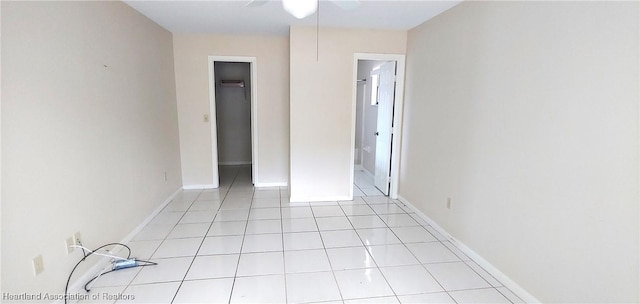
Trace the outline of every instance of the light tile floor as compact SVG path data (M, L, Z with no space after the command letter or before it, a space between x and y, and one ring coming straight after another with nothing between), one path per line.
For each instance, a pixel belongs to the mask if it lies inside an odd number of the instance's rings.
M254 189L251 184L249 167L223 167L221 171L221 187L216 190L184 190L137 235L130 244L134 256L149 258L158 266L127 269L108 274L96 281L91 290L91 295L98 295L99 301L91 300L86 302L119 303L453 303L521 303L521 300L401 203L383 196L356 197L354 201L315 203L289 203L284 188ZM110 294L113 298L105 299L102 294ZM119 301L116 296L119 292L124 294Z

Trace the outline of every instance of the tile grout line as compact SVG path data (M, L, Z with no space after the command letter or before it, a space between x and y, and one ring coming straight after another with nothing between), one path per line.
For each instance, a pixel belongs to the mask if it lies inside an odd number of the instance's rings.
M311 213L314 221L318 230L318 234L320 238L323 248L326 257L335 283L339 293L340 299L343 303L345 300L342 291L339 284L332 264L328 254L326 246L317 222L317 219L313 210L312 206L310 206Z
M228 194L231 188L231 186L227 190L220 204L216 210L214 217L211 220L209 227L202 238L202 240L198 248L194 254L193 258L182 279L171 301L172 304L175 300L190 270L194 263L196 258L198 257L198 253L204 243L216 217L218 216L218 213ZM237 172L235 177L231 184L233 186L233 181L237 178L238 172ZM201 195L204 190L199 194ZM197 197L196 200L197 202Z

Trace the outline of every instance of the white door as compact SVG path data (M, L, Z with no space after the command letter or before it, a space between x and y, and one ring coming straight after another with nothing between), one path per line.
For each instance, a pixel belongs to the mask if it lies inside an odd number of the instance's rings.
M393 111L395 90L395 78L396 62L389 62L384 64L377 70L371 73L378 73L378 80L377 101L378 105L377 118L376 146L375 163L375 186L386 195L389 195L391 154L392 132Z

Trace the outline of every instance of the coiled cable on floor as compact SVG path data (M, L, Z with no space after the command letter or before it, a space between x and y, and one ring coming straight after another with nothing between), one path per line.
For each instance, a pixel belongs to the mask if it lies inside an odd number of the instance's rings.
M73 274L81 263L85 261L88 257L94 254L104 256L125 260L131 259L131 248L125 244L119 243L108 243L97 248L93 250L90 250L80 244L75 246L83 249L83 257L76 264L73 268L69 275L65 286L64 297L64 303L66 304L69 296L68 291L69 284ZM127 249L128 253L126 258L122 258L111 255L104 254L98 253L98 251L109 246L121 246ZM109 271L101 273L101 274L91 279L85 286L85 290L88 291L87 286L88 284L104 274L112 272L121 269L113 269ZM145 264L136 265L135 267L149 266L158 264L153 262L148 261L136 260L145 263Z

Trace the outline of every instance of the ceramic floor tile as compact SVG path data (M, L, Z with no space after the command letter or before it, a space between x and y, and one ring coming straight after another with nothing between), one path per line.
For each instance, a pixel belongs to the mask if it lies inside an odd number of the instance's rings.
M248 209L252 206L252 202L250 198L242 198L244 199L226 200L224 201L220 208L220 210L229 210L244 209Z
M208 230L210 225L210 222L208 223L181 224L175 226L171 233L166 237L169 239L183 238L196 237L204 237Z
M425 304L449 304L447 303L455 304L456 302L445 292L439 292L435 293L422 294L410 295L403 295L397 296L402 304L407 304L411 303L420 304L424 303Z
M149 223L148 225L174 225L178 223L183 216L185 212L167 212L163 211L155 216Z
M206 237L197 255L229 254L240 253L241 248L243 240L243 236L217 236L213 237Z
M424 265L427 269L435 278L447 291L469 289L473 289L491 287L487 282L463 262L455 262L453 263L428 264Z
M429 263L456 262L461 260L446 247L439 242L428 242L426 243L417 243L405 244L409 249L418 259L422 263L428 264Z
M280 219L281 217L280 208L261 208L259 209L251 209L251 211L249 215L249 220L259 220Z
M371 229L357 229L356 231L360 237L363 243L368 246L371 245L396 244L401 243L401 242L392 231L391 229L387 228L373 228Z
M249 209L231 209L229 210L219 210L215 218L214 222L235 221L246 221L248 218L249 213Z
M203 279L218 278L231 278L235 276L237 266L239 258L239 254L233 254L229 255L198 256L194 259L186 277L187 280Z
M314 273L286 274L286 283L287 301L293 303L303 303L320 302L336 300L341 300L341 296L332 272L318 272Z
M281 209L283 219L298 218L312 218L313 214L310 207L306 206L301 206L303 207L285 207Z
M258 190L254 192L254 198L275 198L279 199L280 197L280 191L278 190Z
M152 240L161 240L165 239L168 234L172 231L175 225L147 225L134 237L133 241Z
M185 238L183 239L168 239L164 241L152 256L153 259L165 258L176 257L195 256L196 253L202 242L202 238Z
M377 267L376 266L373 259L368 252L365 247L361 246L357 247L353 247L337 248L326 249L331 265L334 270L342 270Z
M133 241L127 244L131 250L131 257L135 257L141 259L150 259L154 252L155 252L162 242L161 240L153 240L149 241ZM127 256L121 254L118 256ZM126 248L125 250L120 252L126 252Z
M258 252L283 251L282 234L277 234L269 234L249 235L245 235L244 240L242 247L242 253Z
M163 210L163 212L183 212L189 210L193 203L193 201L178 201L174 200L169 203Z
M193 259L192 257L182 257L180 258L156 259L152 260L158 264L158 265L142 267L142 269L135 278L131 284L135 285L142 284L175 281L182 281Z
M287 233L292 232L303 232L318 231L315 219L313 218L297 218L293 219L282 219L283 232Z
M419 262L403 244L396 244L394 245L383 245L369 246L367 247L371 255L378 266L379 267L398 266L419 264Z
M363 197L363 198L367 204L373 205L376 204L384 204L393 203L393 199L392 201L389 197L383 196L365 196L367 197Z
M286 273L320 272L323 271L331 271L331 267L326 253L324 249L319 249L315 250L310 250L288 251L284 253L285 269Z
M336 231L322 231L321 233L322 239L326 248L347 247L362 246L362 243L357 233L353 230L340 230Z
M216 211L214 210L208 210L204 211L190 211L186 212L180 221L179 224L202 223L210 223L213 221L215 214L216 216Z
M217 201L197 201L193 203L189 209L189 211L215 211L219 209L221 205L221 202Z
M248 221L232 221L234 222L228 221L230 222L216 222L212 223L207 236L223 236L240 235L244 235L246 226Z
M395 304L400 303L398 299L395 297L390 297L382 297L368 298L358 299L348 300L344 301L344 304Z
M488 288L486 289L477 289L469 290L453 291L449 293L457 303L461 304L466 303L512 303L494 288Z
M371 207L376 213L381 215L384 214L407 214L404 210L394 203L391 203L387 204L382 204L372 205Z
M354 228L358 229L371 228L380 228L387 227L387 226L383 220L381 219L376 215L366 215L364 216L352 216L348 217L352 224Z
M428 242L432 242L439 241L435 237L428 232L424 227L420 226L414 227L395 227L391 228L391 229L401 241L405 243Z
M246 234L266 234L281 233L282 231L281 221L278 219L274 220L258 220L254 221L252 220L248 221L246 230Z
M236 278L233 289L230 303L284 303L286 298L285 291L285 284L284 275L271 275L269 276L263 276L241 277Z
M280 200L281 199L278 198L274 199L255 199L252 201L251 208L279 208L280 206Z
M361 188L361 191L367 196L382 196L383 194L381 191L376 188Z
M302 232L300 233L286 233L283 235L284 241L284 249L287 251L296 250L323 249L323 243L319 233L317 232Z
M369 268L365 269L335 271L336 279L344 300L350 299L392 296L394 295L392 290L386 282L380 271L376 268Z
M254 276L259 275L284 274L284 260L282 252L262 252L260 253L242 253L238 265L237 276Z
M401 227L416 226L420 226L410 215L406 214L384 214L379 217L390 227Z
M375 215L375 213L373 209L367 205L359 205L353 204L355 205L343 205L342 208L344 212L347 216L369 215Z
M318 206L318 204L316 204L311 207L314 215L316 218L323 217L344 216L345 216L344 212L342 210L339 205L338 206L336 201L336 205L332 206Z
M175 297L175 299L172 303L176 304L187 303L228 303L231 293L234 279L230 278L224 279L211 279L207 280L185 281L182 284Z
M353 229L353 228L349 220L344 216L338 217L328 217L316 218L317 224L320 231L329 230L338 230Z
M220 193L214 192L202 192L196 199L196 201L219 201L221 200L221 196Z
M169 283L162 283L139 285L132 285L126 288L122 296L132 296L129 298L123 298L115 303L170 303L174 297L181 282L171 282Z
M438 283L421 265L412 265L410 266L386 267L379 268L380 270L395 293L397 295L405 295L421 293L438 292L445 291Z

